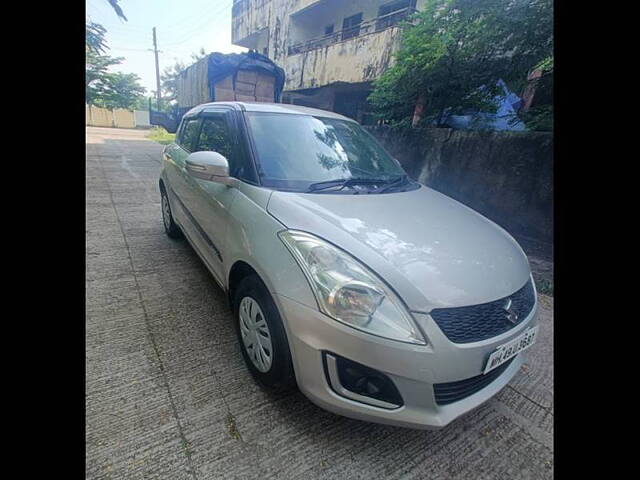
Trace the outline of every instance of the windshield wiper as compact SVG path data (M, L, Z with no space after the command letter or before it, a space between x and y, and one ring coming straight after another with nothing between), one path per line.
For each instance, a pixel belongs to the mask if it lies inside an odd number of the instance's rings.
M404 184L407 179L408 175L401 175L396 179L392 181L377 191L380 193L383 193L391 189L399 186L403 184Z
M349 178L346 178L330 180L319 182L313 183L308 187L307 192L314 192L324 190L335 187L340 187L340 190L345 187L354 185L359 184L377 184L386 183L386 181L380 179L362 178L353 177Z

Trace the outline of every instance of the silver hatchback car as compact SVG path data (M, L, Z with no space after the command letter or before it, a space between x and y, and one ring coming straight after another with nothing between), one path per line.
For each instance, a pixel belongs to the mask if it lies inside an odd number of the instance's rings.
M500 227L458 202L410 179L399 164L355 121L331 112L282 104L219 102L196 106L183 117L174 143L165 147L159 184L164 225L169 238L185 236L227 295L233 310L241 350L249 371L264 388L279 390L297 386L313 402L327 410L353 418L413 428L433 429L442 427L492 397L509 382L523 362L520 353L535 342L537 298L527 258L513 238Z

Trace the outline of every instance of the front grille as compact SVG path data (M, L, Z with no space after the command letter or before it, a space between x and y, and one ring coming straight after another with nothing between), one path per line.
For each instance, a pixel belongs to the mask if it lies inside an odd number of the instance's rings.
M463 380L452 382L436 384L433 385L437 405L446 405L463 399L481 390L492 382L504 372L516 357L513 357L503 364L484 375L480 375Z
M431 316L446 336L454 343L467 343L479 341L499 335L513 328L525 319L531 311L535 302L535 295L531 278L523 287L510 296L488 303L477 305L461 307L435 309L431 311ZM505 309L509 299L512 301L510 311L518 316L514 321L510 321L508 313Z

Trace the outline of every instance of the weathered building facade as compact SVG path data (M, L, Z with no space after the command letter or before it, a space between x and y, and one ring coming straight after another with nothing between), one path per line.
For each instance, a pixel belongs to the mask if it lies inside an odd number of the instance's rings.
M283 98L284 102L332 110L366 123L370 121L367 111L366 99L372 88L372 82L392 63L392 53L398 48L400 41L399 23L424 4L425 0L235 0L232 12L232 43L255 50L266 55L285 70L286 78Z

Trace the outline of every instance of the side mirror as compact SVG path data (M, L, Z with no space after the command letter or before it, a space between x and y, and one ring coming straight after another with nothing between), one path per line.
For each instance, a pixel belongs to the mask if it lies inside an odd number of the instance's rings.
M230 184L229 167L227 159L218 152L208 151L193 152L186 158L186 169L191 176L205 180L226 184Z

